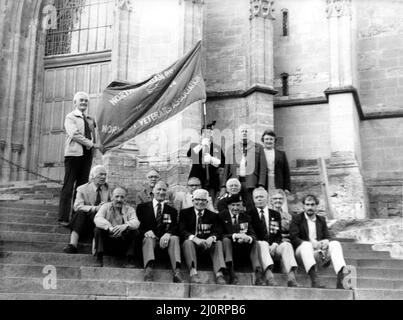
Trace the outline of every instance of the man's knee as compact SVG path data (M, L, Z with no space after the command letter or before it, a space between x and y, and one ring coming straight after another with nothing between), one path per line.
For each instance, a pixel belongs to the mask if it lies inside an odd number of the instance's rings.
M185 240L183 243L183 248L185 249L194 248L194 244L193 241L189 240Z
M96 237L103 236L109 233L107 232L109 231L104 230L100 228L96 227L94 230L94 236Z
M156 241L154 238L145 237L143 240L143 246L147 246L149 245L151 246L155 245Z
M288 242L283 242L279 245L279 249L280 249L284 252L290 253L294 251L292 245Z

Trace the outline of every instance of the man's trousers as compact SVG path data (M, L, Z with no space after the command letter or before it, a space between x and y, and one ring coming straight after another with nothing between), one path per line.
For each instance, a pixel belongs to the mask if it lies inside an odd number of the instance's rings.
M119 237L115 238L107 231L99 228L95 228L94 233L96 254L106 254L114 256L121 256L134 257L135 253L135 245L138 240L140 235L138 230L127 230Z
M223 240L223 248L224 258L226 263L233 262L234 252L236 257L245 255L245 253L249 255L253 270L254 272L260 265L258 251L258 246L256 242L251 243L253 244L246 243L242 243L232 242L234 241L226 236Z
M263 271L274 264L274 260L281 260L282 272L286 273L290 272L292 268L297 267L297 263L295 258L294 251L292 245L288 242L283 242L278 245L272 244L271 247L267 241L258 241L259 253L260 260Z
M186 264L189 270L193 268L193 267L197 269L197 251L201 251L203 252L206 250L202 247L197 247L193 241L189 240L185 240L182 245L184 257L186 262ZM222 241L217 241L213 243L209 250L210 256L213 263L213 270L216 275L221 269L225 269L226 265L224 259Z
M143 238L142 245L144 267L146 267L149 262L155 260L155 250L166 250L160 248L159 243L157 248L157 240L153 238ZM178 236L171 236L169 242L167 250L170 260L173 271L174 269L175 271L177 263L181 264L181 260L180 243Z

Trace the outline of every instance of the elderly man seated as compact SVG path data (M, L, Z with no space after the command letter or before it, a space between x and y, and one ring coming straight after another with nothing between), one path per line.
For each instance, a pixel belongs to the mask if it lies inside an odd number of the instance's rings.
M216 284L226 284L223 274L226 268L223 253L222 240L221 242L222 235L217 214L207 209L207 206L209 194L207 190L200 189L193 192L193 207L180 211L180 223L179 228L182 244L183 252L187 266L190 271L190 279L192 283L201 283L201 279L198 275L197 268L197 253L201 254L207 252L209 253L213 263L213 268L216 278Z
M188 179L187 186L187 192L182 192L180 191L175 193L174 199L173 202L175 209L179 212L184 209L188 208L193 207L193 192L196 190L201 188L201 182L199 178L195 177L191 177ZM207 209L211 211L215 212L212 201L211 197L209 195L208 200Z
M136 214L135 209L125 204L125 200L128 192L122 187L118 187L113 191L112 198L112 202L107 203L102 206L96 215L94 221L96 226L95 231L95 248L97 260L97 266L103 267L103 257L105 253L113 255L121 255L126 254L127 260L126 268L134 268L134 263L135 243L138 241L139 233L138 229L140 224Z
M286 196L285 192L281 189L276 189L272 191L271 190L270 195L271 209L280 213L281 215L282 236L284 240L289 242L290 240L289 234L290 224L292 219L292 215L284 210L284 204L286 201Z
M80 238L88 236L92 239L93 237L93 231L95 227L94 222L94 218L97 212L104 203L110 201L110 192L106 181L107 173L105 167L101 165L93 167L90 173L90 182L87 183L77 188L77 193L74 205L74 213L70 223L70 227L72 230L70 238L70 243L63 249L63 253L74 254L78 252L77 247Z
M227 209L227 204L226 202L227 198L233 196L231 195L236 195L240 194L241 190L241 182L236 178L230 178L226 183L226 193L219 197L218 199L217 206L218 212L221 212ZM244 212L244 208L240 208L243 210Z
M317 275L316 268L317 264L327 265L328 263L332 262L337 278L337 283L336 287L339 289L344 289L344 269L346 265L344 258L343 251L340 242L336 241L331 241L325 217L318 215L318 207L319 201L315 195L307 195L303 200L304 212L294 217L290 226L290 237L293 245L296 251L296 258L301 261L311 279L312 287L317 288L323 288L324 286Z

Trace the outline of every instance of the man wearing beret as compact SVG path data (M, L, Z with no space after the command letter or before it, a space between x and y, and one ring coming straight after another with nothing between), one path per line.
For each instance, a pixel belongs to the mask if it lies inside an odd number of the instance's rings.
M239 262L242 258L249 255L254 270L256 271L260 267L258 255L258 249L255 234L250 221L250 217L243 212L241 210L243 206L241 195L233 195L226 198L228 208L218 214L223 232L223 244L224 256L230 278L229 283L235 285L239 283L237 275L235 274L233 258L235 256Z

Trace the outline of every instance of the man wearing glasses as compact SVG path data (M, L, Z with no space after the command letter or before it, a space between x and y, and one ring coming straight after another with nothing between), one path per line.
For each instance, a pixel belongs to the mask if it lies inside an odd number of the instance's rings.
M142 203L144 203L151 202L154 198L153 190L157 182L161 180L161 177L158 171L154 169L152 169L147 173L146 177L146 181L143 186L143 189L136 194L136 206ZM167 193L168 202L171 204L173 203L172 195L171 191Z
M222 237L217 214L207 209L207 206L209 194L207 190L200 189L193 192L193 207L181 211L180 215L179 232L181 239L184 257L188 268L190 272L190 279L191 283L202 283L197 271L197 256L204 255L208 253L213 263L213 268L217 284L226 284L225 280L223 276L223 272L226 268L223 254Z
M201 189L201 183L200 179L195 177L192 177L188 179L187 188L187 192L180 191L175 193L174 202L173 202L175 209L179 212L184 209L188 208L193 207L193 192L198 189ZM211 211L215 212L215 210L213 206L211 197L209 195L208 200L207 209Z

